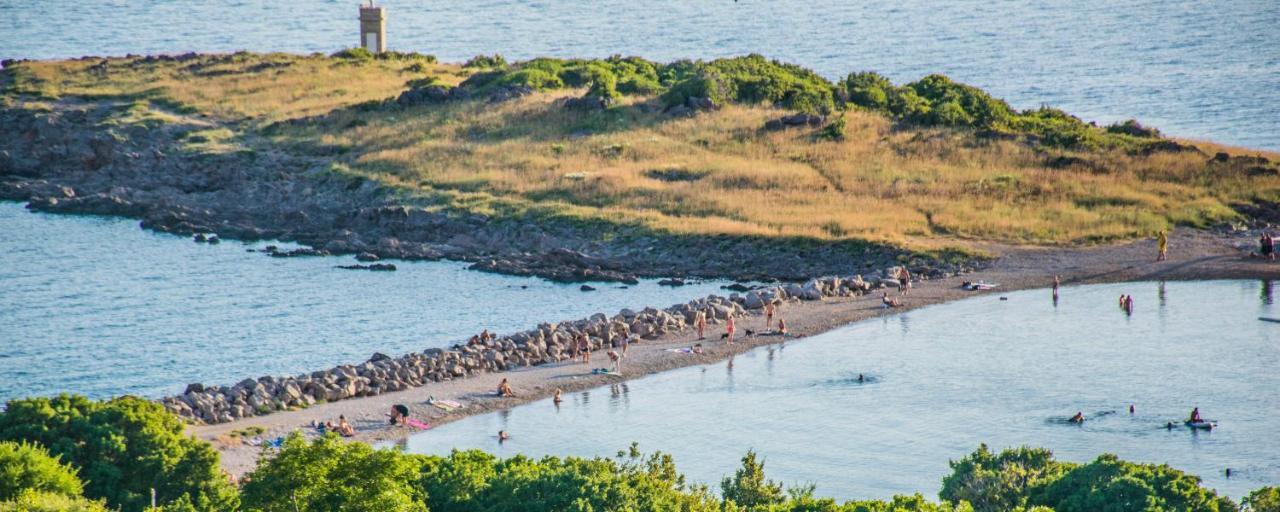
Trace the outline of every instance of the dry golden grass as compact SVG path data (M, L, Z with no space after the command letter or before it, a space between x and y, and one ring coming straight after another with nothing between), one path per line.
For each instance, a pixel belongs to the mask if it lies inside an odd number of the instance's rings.
M542 93L496 105L477 100L395 109L345 109L360 102L395 96L409 79L436 76L444 83L457 83L467 72L453 65L420 66L409 72L406 61L345 62L327 58L269 55L201 59L208 64L166 63L135 67L113 61L106 73L90 72L93 62L47 62L24 64L18 85L47 97L139 95L222 120L254 119L258 128L270 121L327 114L316 122L270 130L269 143L299 153L338 147L334 168L394 184L445 207L499 215L533 214L638 225L675 233L853 238L925 248L964 246L970 240L1047 244L1090 242L1145 236L1176 224L1202 226L1233 219L1232 204L1280 197L1280 179L1275 172L1252 176L1239 166L1212 164L1204 153L1130 154L1122 151L1082 152L1040 149L1023 142L984 139L964 130L904 128L877 114L849 111L844 141L818 140L813 129L762 130L765 121L785 113L769 107L731 106L691 118L671 118L640 105L638 100L598 113L565 110L557 100L583 91ZM1275 160L1279 155L1194 141L1205 153L1259 154ZM1075 158L1068 165L1049 165L1057 157Z

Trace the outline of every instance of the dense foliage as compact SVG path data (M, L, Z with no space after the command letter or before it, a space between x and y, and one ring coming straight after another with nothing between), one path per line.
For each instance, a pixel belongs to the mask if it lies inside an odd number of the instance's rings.
M83 487L74 470L48 454L44 448L23 441L19 443L11 442L0 442L0 501L13 500L27 490L32 491L76 496L82 493Z
M77 469L79 478L84 482L84 495L93 499L104 499L109 506L138 511L150 500L151 489L155 489L158 503L166 503L186 497L199 511L229 510L236 507L236 493L219 469L217 453L209 444L184 435L182 423L156 403L136 397L123 397L104 402L92 401L83 397L63 395L55 398L35 398L9 401L5 412L0 415L0 441L21 441L39 444Z
M1244 509L1253 512L1280 512L1280 487L1265 487L1254 491L1244 498L1242 504Z
M487 94L495 88L519 86L539 91L586 87L589 95L613 100L623 95L658 96L667 108L690 104L690 98L709 100L714 103L766 104L797 111L825 115L852 108L872 110L913 125L967 128L988 132L1023 135L1042 145L1069 148L1115 147L1138 150L1162 137L1159 131L1132 120L1101 128L1059 110L1046 107L1017 111L1006 102L976 87L956 82L941 74L933 74L899 87L875 72L857 72L834 84L810 69L754 55L703 61L682 60L664 64L635 57L616 56L598 60L542 58L508 65L501 56L476 56L463 66L480 70L459 85L473 94ZM822 136L831 139L830 131Z
M1107 454L1085 465L1056 461L1048 450L1023 447L994 453L985 446L951 464L952 473L944 478L939 503L918 495L840 503L814 495L814 486L788 488L765 477L764 461L749 451L736 471L722 480L718 497L705 486L687 484L668 454L643 455L635 445L615 458L499 458L480 451L456 451L445 457L409 454L343 440L331 434L308 442L295 432L276 451L265 451L257 469L244 477L238 493L216 470L217 456L207 444L181 435L181 425L153 404L133 397L99 402L64 395L54 399L14 400L0 417L0 436L21 442L0 442L0 511L144 511L146 490L155 487L162 506L147 512L199 512L204 510L259 512L397 512L654 510L701 512L935 512L993 511L1060 512L1235 511L1237 504L1200 485L1200 479L1163 465L1129 463ZM1256 490L1243 501L1246 510L1268 512L1280 511L1280 490L1272 487ZM90 477L82 484L75 472L108 479L115 488L104 488ZM71 464L63 464L49 452L62 455Z

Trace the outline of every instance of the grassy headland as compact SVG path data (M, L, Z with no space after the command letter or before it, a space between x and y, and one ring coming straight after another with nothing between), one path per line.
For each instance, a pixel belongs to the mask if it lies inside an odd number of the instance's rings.
M66 98L126 100L121 123L162 123L172 113L204 117L218 127L189 136L188 152L281 151L328 160L332 171L377 180L400 189L406 199L444 209L507 217L533 217L691 235L719 235L883 242L915 250L967 247L972 240L1020 244L1066 244L1134 238L1176 225L1201 227L1241 220L1239 206L1280 200L1280 155L1170 138L1135 121L1101 128L1049 107L1020 111L978 89L934 75L900 86L872 73L854 73L835 83L802 68L753 56L704 62L656 63L636 58L589 60L538 59L512 64L498 57L478 57L463 65L437 63L433 57L415 54L372 55L352 49L332 56L240 53L169 58L126 58L12 63L0 76L5 108L39 109ZM767 123L798 112L814 115L782 127ZM422 93L396 102L405 90Z

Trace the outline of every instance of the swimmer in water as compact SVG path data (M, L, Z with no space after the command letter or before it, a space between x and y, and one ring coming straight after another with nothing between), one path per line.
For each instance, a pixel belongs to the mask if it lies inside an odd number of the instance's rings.
M861 383L865 382L865 378L863 374L860 373L858 376L857 380L860 384Z
M504 430L500 430L498 434L498 439L500 443L505 441L509 439L509 434Z
M1070 418L1070 422L1079 424L1082 423L1085 419L1082 413L1078 411L1075 415Z
M562 390L559 388L557 388L554 393L553 399L553 403L559 405L562 401Z

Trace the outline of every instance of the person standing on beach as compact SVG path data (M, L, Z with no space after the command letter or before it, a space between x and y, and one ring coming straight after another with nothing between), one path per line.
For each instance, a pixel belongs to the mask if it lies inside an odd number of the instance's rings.
M1158 252L1157 261L1165 261L1167 254L1168 239L1165 231L1162 230L1157 233Z
M1059 297L1059 290L1061 283L1060 276L1055 275L1053 282L1052 289L1052 295L1055 300Z
M699 340L705 339L705 331L707 324L705 310L699 310L695 315L694 323L697 330Z
M767 331L771 329L773 317L774 317L776 307L772 300L771 300L764 305L764 310L766 317L766 321L765 330Z
M905 265L900 268L897 277L899 281L899 287L900 295L906 295L911 286L911 274Z
M580 335L579 345L580 353L582 356L582 362L588 365L590 364L591 346L588 336L584 333Z
M730 313L727 317L726 334L727 332L727 343L731 345L734 339L734 335L736 330L734 317Z

